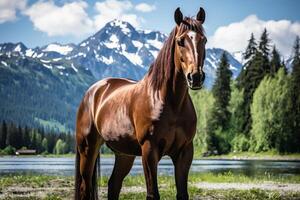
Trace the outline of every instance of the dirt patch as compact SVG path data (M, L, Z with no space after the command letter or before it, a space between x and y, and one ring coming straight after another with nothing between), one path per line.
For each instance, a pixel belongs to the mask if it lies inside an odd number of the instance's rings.
M44 199L51 196L58 196L64 199L70 199L72 196L73 192L72 188L68 187L37 187L37 188L21 186L10 186L8 187L3 189L1 194L0 195L0 199L32 199L30 198L39 199Z
M15 185L6 187L1 189L0 195L0 199L62 199L66 200L73 199L74 190L73 186L66 184L59 186L53 184L54 182L50 183L51 187L48 186L44 187L27 187L23 185ZM264 190L277 191L281 193L288 192L300 192L300 184L292 184L270 183L217 183L199 182L190 186L196 187L200 189L207 190L230 190L234 189L239 190L246 190L257 189ZM123 187L121 193L145 193L147 189L143 186L133 186L129 187ZM101 187L99 194L105 199L107 192L107 187ZM61 183L61 181L57 181L56 183Z
M194 184L195 187L203 189L216 190L227 190L231 189L244 190L256 189L278 191L285 191L300 192L300 184L296 184L276 183L215 183L202 182Z

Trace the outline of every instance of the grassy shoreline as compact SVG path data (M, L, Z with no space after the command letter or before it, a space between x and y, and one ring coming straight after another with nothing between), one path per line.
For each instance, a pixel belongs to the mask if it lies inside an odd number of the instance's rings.
M300 153L281 154L280 154L276 152L263 152L259 153L251 152L239 152L235 153L231 153L224 155L220 155L205 157L200 158L203 159L220 159L239 160L291 160L300 161Z
M231 172L215 173L189 173L189 183L192 184L200 182L217 183L265 183L263 182L300 184L300 175L286 176L273 175L269 173L262 174L258 176L254 177L248 176L241 174L235 174ZM32 174L28 174L24 175L2 175L0 178L0 186L5 187L10 186L16 183L21 183L25 185L30 185L34 187L40 187L47 184L50 180L58 180L62 179L67 181L73 181L73 177L71 176L40 175ZM124 179L123 186L139 186L145 184L144 175L129 175ZM171 175L159 175L158 178L160 183L164 185L173 183L175 178ZM109 176L103 176L98 180L98 184L104 187L108 184Z
M208 183L216 184L223 183L236 183L237 187L240 184L261 184L263 183L284 185L295 184L300 184L300 175L289 177L279 177L266 174L255 178L248 177L244 175L237 175L230 173L225 173L215 174L209 173L203 174L198 173L189 175L189 191L191 199L260 199L258 200L267 199L275 200L280 199L300 199L300 191L293 191L283 192L279 190L266 190L258 188L240 189L238 187L235 189L207 189L201 188L201 185ZM74 182L74 178L72 177L38 175L8 175L0 177L0 199L71 199L73 194ZM145 183L144 178L141 174L137 176L129 176L125 178L121 194L120 199L145 199ZM175 199L176 191L174 177L172 176L158 176L158 181L161 199ZM97 181L101 187L101 196L106 197L108 177L106 175Z
M237 153L231 153L227 154L205 157L199 156L197 153L194 157L194 159L218 159L223 160L221 159L228 160L279 160L296 161L300 161L300 153L280 154L276 152L263 152L259 153L251 152L239 152ZM75 154L71 153L67 153L69 154L48 154L26 155L16 156L19 157L32 157L34 156L38 157L55 158L71 158L75 157ZM101 157L106 158L114 158L114 154L101 154ZM9 157L14 156L16 155L0 155L0 157ZM163 157L166 158L168 157Z

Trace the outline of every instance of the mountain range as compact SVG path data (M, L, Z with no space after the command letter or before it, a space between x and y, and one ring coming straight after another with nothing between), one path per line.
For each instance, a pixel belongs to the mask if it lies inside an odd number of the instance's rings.
M138 30L126 21L114 20L107 24L95 34L78 44L65 44L53 43L40 47L32 48L28 48L22 43L6 43L0 44L0 120L12 121L23 125L38 126L42 125L47 127L61 130L68 129L73 130L75 122L76 110L85 90L94 82L106 77L124 77L138 80L143 77L154 60L167 37L167 35L157 31L152 31ZM239 59L239 54L233 55L222 49L216 48L206 49L206 56L204 70L206 74L205 87L211 88L215 77L215 73L221 56L224 51L227 55L234 78L238 76L242 65Z

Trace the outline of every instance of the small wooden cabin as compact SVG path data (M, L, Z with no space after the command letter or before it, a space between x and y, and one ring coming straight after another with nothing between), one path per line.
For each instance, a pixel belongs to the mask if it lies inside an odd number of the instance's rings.
M35 155L37 153L36 150L32 149L25 149L23 150L22 148L21 150L17 150L16 153L16 155Z

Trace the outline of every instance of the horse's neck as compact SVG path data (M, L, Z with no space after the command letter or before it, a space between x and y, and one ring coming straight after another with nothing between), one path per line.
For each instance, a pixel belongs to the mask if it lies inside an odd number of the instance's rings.
M181 73L175 70L174 71L174 72L170 78L169 80L164 80L164 82L161 87L157 90L152 87L151 84L147 84L150 88L150 90L149 90L151 94L157 94L164 105L168 105L172 107L175 111L181 110L183 104L188 95L188 90L185 78L184 77Z
M173 73L172 81L170 84L170 86L165 86L169 89L166 90L167 92L166 100L172 107L176 109L181 110L183 104L188 94L188 90L187 86L186 81L182 73L175 70L174 71L174 75Z

